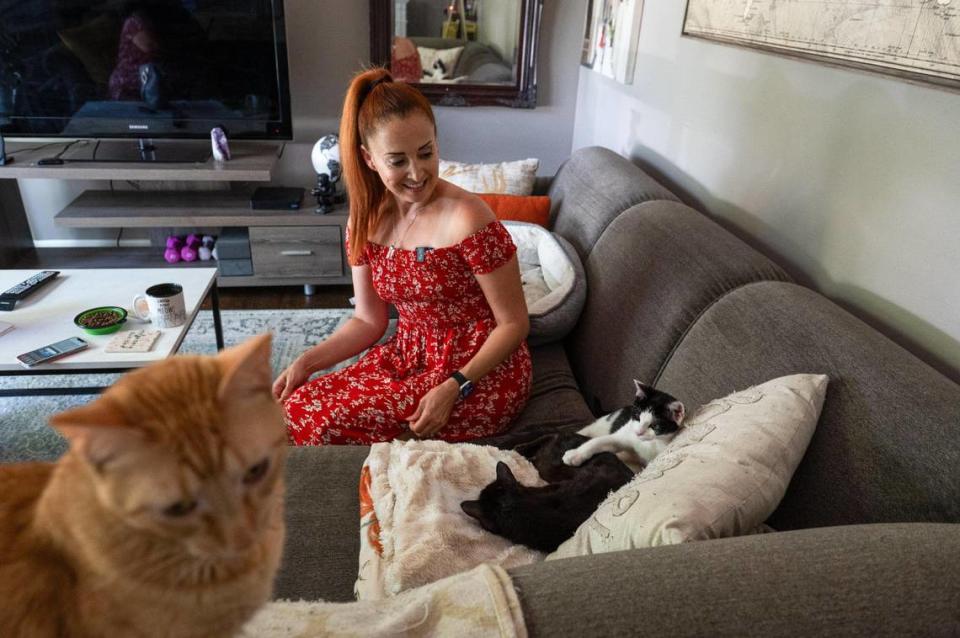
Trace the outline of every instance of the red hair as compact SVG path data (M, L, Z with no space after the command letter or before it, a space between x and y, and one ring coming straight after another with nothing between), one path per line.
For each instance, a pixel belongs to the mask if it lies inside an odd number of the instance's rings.
M365 248L369 236L377 229L385 213L386 189L378 174L367 166L362 157L361 148L378 127L388 120L416 113L424 114L436 130L436 124L432 108L422 93L405 83L394 81L389 71L383 68L375 68L357 74L350 83L344 102L339 135L342 171L349 199L349 216L350 234L348 247L352 265L356 265Z

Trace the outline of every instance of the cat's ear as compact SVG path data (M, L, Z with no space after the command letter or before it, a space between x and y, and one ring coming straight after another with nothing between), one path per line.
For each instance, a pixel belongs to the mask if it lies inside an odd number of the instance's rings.
M461 502L461 509L469 516L478 521L482 528L493 533L497 533L497 526L492 516L488 516L479 500L465 501Z
M516 483L517 480L507 464L501 461L496 465L496 472L497 480L504 483L511 484Z
M129 427L123 414L108 401L100 399L91 403L53 415L49 421L69 442L72 450L78 453L99 470L104 464L117 457L142 446L144 442L144 436L139 430Z
M634 379L634 381L636 392L636 399L642 399L646 398L648 391L648 386L642 383L638 380Z
M672 420L678 425L681 425L685 417L685 408L683 403L679 401L672 401L667 407L671 415Z
M472 501L465 501L461 502L461 509L469 516L478 520L483 520L483 509L479 500L474 500Z
M238 345L223 351L218 356L223 366L223 375L217 395L221 400L247 396L261 392L270 392L273 380L270 361L271 349L271 333L266 333L251 338Z

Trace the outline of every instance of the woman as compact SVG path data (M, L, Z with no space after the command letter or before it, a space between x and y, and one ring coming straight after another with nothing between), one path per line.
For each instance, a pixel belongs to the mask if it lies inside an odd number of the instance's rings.
M343 170L350 199L347 246L356 300L355 315L329 338L301 355L275 380L274 393L287 409L289 442L300 445L365 444L410 436L459 442L504 431L525 404L531 384L530 355L525 341L529 326L514 243L481 199L439 178L439 155L433 111L423 95L407 84L393 81L388 71L375 68L355 76L345 99L340 135ZM313 372L327 368L372 346L385 334L390 303L397 307L399 319L396 333L384 344L372 347L356 364L307 382Z

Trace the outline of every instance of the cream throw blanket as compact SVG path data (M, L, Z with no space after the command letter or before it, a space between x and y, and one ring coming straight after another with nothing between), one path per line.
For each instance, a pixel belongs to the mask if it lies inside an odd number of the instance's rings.
M543 560L544 554L483 530L475 520L462 512L461 501L476 499L483 488L495 480L497 461L505 461L522 484L534 486L545 484L532 464L516 452L469 444L451 444L440 441L394 441L372 445L363 473L369 472L370 494L379 529L378 537L382 552L370 541L368 517L364 517L361 530L360 568L355 591L358 600L374 600L390 596L473 568L483 563L491 563L509 568Z
M239 638L385 637L390 636L453 636L464 638L499 636L505 638L525 638L527 634L518 597L506 572L498 566L482 565L469 572L445 579L386 600L340 603L275 601L267 604L245 627Z

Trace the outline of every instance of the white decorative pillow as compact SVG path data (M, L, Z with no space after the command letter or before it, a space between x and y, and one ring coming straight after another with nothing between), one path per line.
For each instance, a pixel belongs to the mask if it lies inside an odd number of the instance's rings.
M531 158L523 160L486 164L471 164L442 160L440 162L440 177L464 189L476 193L490 193L528 196L532 194L539 163L538 159Z
M434 65L438 60L443 64L442 78L451 78L464 47L456 47L444 49L436 49L418 46L417 48L420 58L421 66L425 74L429 76L435 76Z
M684 427L667 448L652 461L635 479L609 496L571 538L562 544L547 560L598 553L750 534L776 509L808 445L820 415L828 380L825 375L800 374L782 377L704 405L684 422Z

